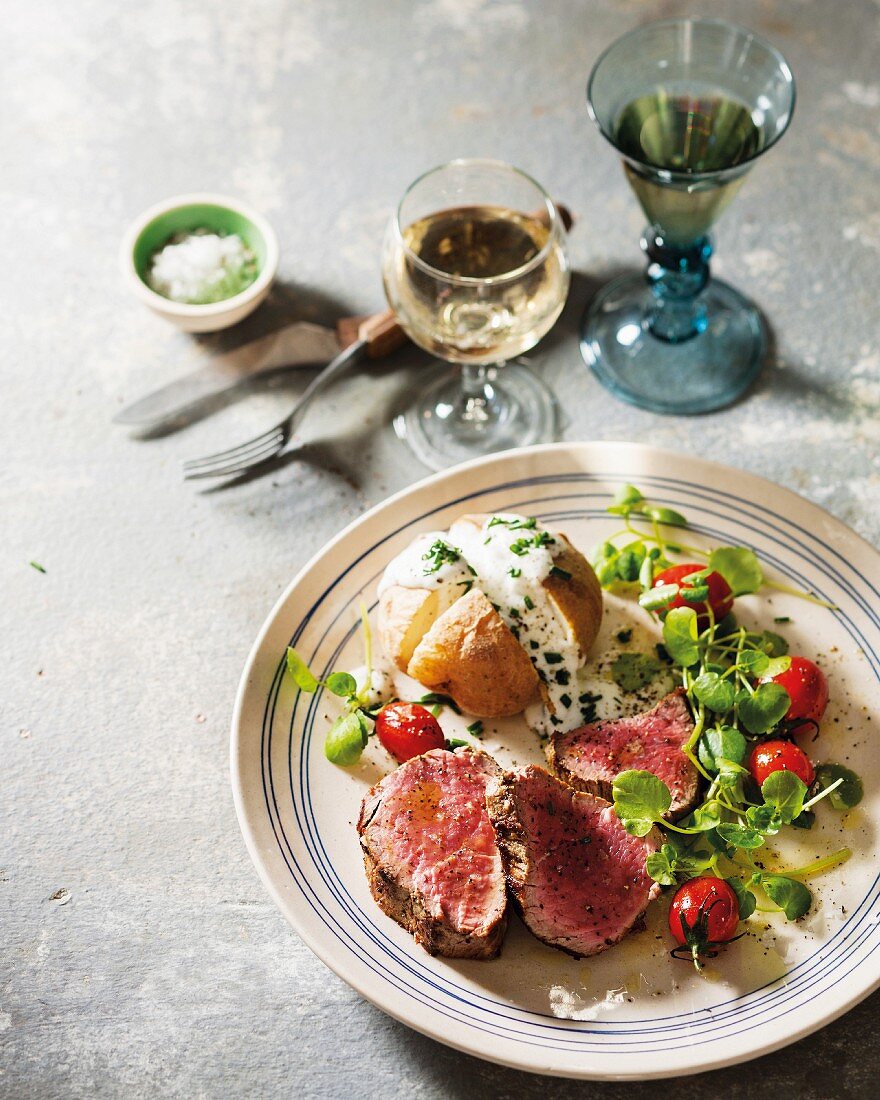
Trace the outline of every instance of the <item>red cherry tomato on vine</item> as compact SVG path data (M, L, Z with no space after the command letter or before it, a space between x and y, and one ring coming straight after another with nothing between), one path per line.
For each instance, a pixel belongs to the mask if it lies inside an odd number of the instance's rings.
M700 969L700 956L713 957L717 952L713 949L734 939L739 921L739 902L733 889L725 880L710 876L692 878L684 883L674 895L669 912L669 928L673 937L679 945L679 949L687 949L687 954Z
M749 757L749 769L756 782L760 785L773 773L782 770L791 772L801 779L808 788L815 780L815 771L812 763L806 754L796 745L789 741L772 740L757 744Z
M401 763L434 749L443 748L445 744L444 734L437 719L424 707L418 704L397 702L386 705L377 714L375 730L379 740L386 749Z
M804 657L792 656L790 666L786 671L772 677L772 681L782 686L788 693L791 699L791 703L785 717L788 721L802 719L809 723L818 723L825 711L829 700L828 683L824 673L815 663ZM799 728L805 730L810 727L806 725ZM766 676L762 682L767 682ZM796 727L793 732L799 732Z
M709 590L707 602L687 602L679 593L660 615L673 608L690 607L697 611L699 629L705 629L709 623L707 603L717 623L732 610L734 600L731 588L725 579L717 572L710 572L703 583ZM669 584L678 584L686 590L693 585L682 585L683 579L691 574L702 571L705 567L697 563L681 563L666 568L655 576L653 587Z

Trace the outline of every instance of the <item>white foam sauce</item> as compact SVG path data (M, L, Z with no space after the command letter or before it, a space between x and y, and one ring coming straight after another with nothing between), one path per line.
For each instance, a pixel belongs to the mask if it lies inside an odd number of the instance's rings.
M392 672L387 666L381 664L371 669L369 689L366 694L365 699L368 706L378 706L389 702L395 698L396 692ZM351 674L356 682L358 695L362 695L366 686L367 676L367 667L363 665L351 670Z
M474 581L474 575L460 549L450 544L447 532L428 532L419 536L401 553L388 564L378 585L379 594L394 585L410 588L459 588L457 595L464 594ZM431 552L436 547L438 552Z
M553 533L527 517L506 513L488 517L481 527L458 523L451 534L435 531L420 536L387 567L379 586L380 593L393 584L411 588L456 588L449 603L474 585L492 602L529 657L542 680L549 707L542 702L528 709L525 716L530 727L540 733L577 728L583 719L577 673L586 658L543 584L555 567L554 558L563 548ZM460 556L433 569L435 560L428 551L440 541Z

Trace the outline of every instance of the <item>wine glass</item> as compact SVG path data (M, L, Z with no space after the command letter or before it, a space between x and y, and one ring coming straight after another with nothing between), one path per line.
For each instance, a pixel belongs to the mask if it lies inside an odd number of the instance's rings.
M528 175L500 161L461 158L423 174L408 188L388 226L383 253L383 280L388 301L411 340L457 368L453 373L447 368L423 389L417 401L395 420L395 426L422 462L435 470L483 454L553 438L555 426L555 403L552 393L525 364L506 362L533 347L553 325L565 304L570 278L562 216L546 192Z
M795 102L794 78L783 56L768 43L745 29L717 20L673 19L647 24L619 38L600 56L589 78L587 97L591 118L623 158L624 171L649 222L641 242L649 262L646 275L625 275L603 287L587 309L582 326L580 350L600 381L616 395L638 406L662 413L702 413L729 405L747 389L761 368L766 345L764 326L757 307L727 283L708 278L712 245L707 232L735 194L755 160L775 144L789 126Z

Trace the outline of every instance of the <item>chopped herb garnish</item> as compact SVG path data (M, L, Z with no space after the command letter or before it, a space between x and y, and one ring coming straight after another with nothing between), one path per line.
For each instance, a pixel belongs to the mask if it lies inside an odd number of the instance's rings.
M535 517L523 518L519 517L512 519L507 519L497 516L493 516L487 525L489 529L500 524L511 530L528 529L533 529L537 526L537 521Z
M566 693L560 694L560 701L564 707L568 708L572 705L572 701L571 696Z
M484 729L482 720L478 720L466 727L468 733L472 736L478 738L482 736Z
M468 747L468 742L462 739L454 738L448 738L445 742L447 750L452 751L458 748L464 747Z
M32 568L41 573L46 574L47 570L39 563L35 561L30 561L29 563Z
M779 616L774 618L774 623L780 624L785 623L789 623L792 621L790 616Z
M633 632L631 628L619 630L616 636L618 642L622 644L626 644L631 640Z
M528 552L532 545L531 540L524 538L517 539L509 545L509 550L517 556L523 556Z
M549 570L551 575L563 580L570 580L572 575L569 571L555 565Z
M512 567L508 570L508 574L510 577L515 579L520 577L522 573L521 568L516 567Z
M532 650L536 650L540 647L538 642L534 640L530 640L530 647Z
M427 576L436 573L443 565L457 562L462 557L458 550L439 538L431 546L426 553L422 555L422 560L428 563L422 573Z
M556 683L561 686L567 686L570 681L570 674L568 670L564 669L560 669L556 671L554 678Z
M532 599L527 595L524 598L524 605L527 610L533 610L535 605Z
M461 715L461 710L452 698L447 695L439 693L431 692L413 701L424 706L429 706L434 704L452 709L454 713Z
M544 658L547 664L557 664L562 663L563 657L561 653L550 651L544 651Z
M515 619L520 619L520 612L515 608L509 608L509 616Z

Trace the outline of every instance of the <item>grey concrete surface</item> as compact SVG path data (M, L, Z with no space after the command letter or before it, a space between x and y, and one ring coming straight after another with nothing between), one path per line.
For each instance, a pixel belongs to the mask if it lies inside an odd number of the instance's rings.
M212 494L181 482L178 463L264 427L290 393L266 393L165 438L138 441L109 423L117 407L177 375L204 353L242 341L297 316L328 320L382 305L377 259L386 214L415 173L457 154L502 156L532 172L580 215L570 246L579 277L563 321L533 358L566 402L565 439L643 439L761 472L817 501L874 542L880 537L878 275L880 252L880 7L870 0L707 0L702 4L656 0L288 0L115 3L109 0L4 5L5 56L0 71L3 224L0 485L2 596L0 1091L3 1097L220 1096L381 1097L650 1097L658 1086L552 1083L461 1056L392 1022L341 983L297 940L262 890L239 836L228 785L228 727L238 674L260 622L295 570L340 527L423 472L389 430L389 414L425 363L414 351L337 386L305 425L306 447L265 477ZM621 31L655 16L696 11L730 17L770 36L790 58L801 91L793 130L755 171L718 230L718 270L761 302L775 334L775 355L752 396L727 412L696 420L665 419L615 403L581 365L575 323L592 288L618 267L639 264L640 217L613 154L589 125L583 101L584 79L596 54ZM251 201L273 221L282 242L281 280L268 305L227 337L189 339L152 317L120 286L115 257L125 224L151 202L193 188L228 191ZM717 1096L843 1098L875 1096L880 1057L880 1000L877 995L820 1033L770 1057L680 1085Z

